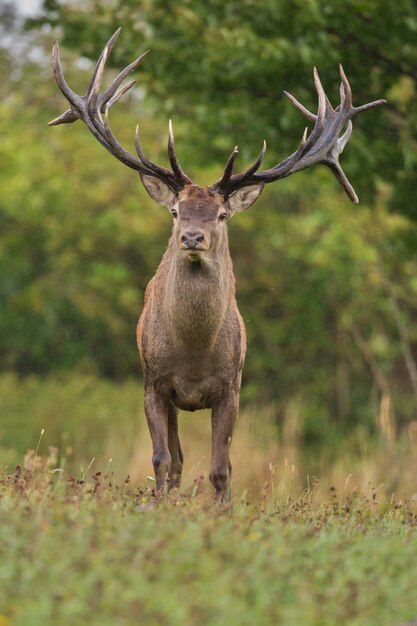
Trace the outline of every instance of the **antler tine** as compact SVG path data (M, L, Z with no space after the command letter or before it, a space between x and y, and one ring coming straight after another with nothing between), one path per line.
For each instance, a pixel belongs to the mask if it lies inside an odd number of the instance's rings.
M323 126L326 114L326 105L328 101L327 97L325 93L319 77L319 75L316 67L314 67L313 72L315 85L318 96L318 110L317 114L316 125L321 128Z
M109 109L120 100L120 99L127 91L131 89L136 82L137 81L133 80L122 87L120 87L108 101L104 101L100 108L101 112L105 112L105 110Z
M184 184L188 184L192 182L191 181L182 170L175 152L174 141L174 137L172 123L171 118L169 121L168 146L168 156L172 169L174 173L178 179L183 180Z
M351 111L353 107L352 106L352 93L351 89L350 84L343 69L341 62L339 65L339 70L341 79L340 92L341 99L340 110Z
M346 192L350 200L355 204L359 204L359 199L353 187L347 178L340 165L338 161L331 164L329 163L328 165L336 178Z
M382 105L388 102L384 99L379 99L366 104L362 105L358 107L354 107L352 103L352 94L350 85L343 68L342 64L339 64L339 68L342 81L341 84L341 95L343 90L351 110L354 112L354 115ZM342 98L342 105L343 103L343 96Z
M145 156L139 142L138 132L136 136L136 145L138 156L135 156L123 148L111 131L108 118L109 109L132 87L135 81L122 85L123 81L131 71L137 67L148 52L145 52L118 74L109 87L100 95L100 88L107 59L121 32L120 27L108 41L101 54L96 65L87 90L84 96L77 95L70 89L65 80L60 62L58 42L54 43L53 54L53 64L55 77L62 92L72 107L48 124L53 125L72 122L82 119L96 139L112 154L126 165L142 174L151 175L162 180L173 190L177 192L187 184L191 184L191 180L183 173L173 150L173 138L169 142L169 156L173 170L171 171L154 163Z
M300 110L305 117L309 120L315 122L315 121L317 117L316 115L312 113L305 107L293 96L288 92L284 90L283 92L289 100L293 103L296 108Z
M66 110L64 113L50 121L48 125L53 126L65 123L71 123L82 117L79 112L79 108L82 103L81 97L71 90L66 81L64 75L60 59L59 50L59 44L57 40L55 40L53 46L52 54L53 70L56 81L60 89L63 94L71 104L71 108Z
M72 105L77 106L79 96L72 90L71 90L66 81L64 75L60 58L59 49L59 42L55 39L53 46L52 56L53 64L53 69L56 80L58 85L60 89L63 94Z
M340 90L341 102L334 110L323 88L316 68L314 68L314 82L318 97L318 108L317 115L313 114L289 93L284 92L291 102L308 119L314 122L314 127L308 139L306 129L297 150L284 160L268 170L251 172L251 168L243 174L232 175L223 188L216 184L226 198L233 192L242 187L262 183L267 183L284 178L315 164L320 163L329 167L353 203L358 203L358 197L339 164L339 158L352 132L352 124L351 119L361 112L385 103L385 100L380 100L358 107L352 106L352 95L350 86L342 66L340 66L341 85ZM345 126L345 132L339 136Z
M316 153L313 146L316 146L324 132L325 122L333 119L334 115L334 110L324 90L316 67L314 67L313 73L315 86L318 97L318 110L317 115L314 116L315 120L315 124L309 137L304 139L299 146L294 154L290 157L291 161L291 166L290 168L286 167L284 171L286 172L301 158L302 154L309 153L310 147L312 153ZM314 157L310 154L310 161ZM287 163L285 159L283 163Z
M97 62L91 78L87 89L86 94L92 94L94 88L97 83L97 76L100 71L102 72L104 68L104 65L120 34L122 29L120 26L111 37L108 41L103 49ZM99 81L98 89L99 89L101 78L100 76ZM104 55L106 57L103 64L103 59Z
M149 50L142 54L134 61L121 71L111 84L99 99L100 105L101 110L103 111L105 104L111 99L113 100L114 95L123 81L128 75L131 72L140 64L143 59L149 52ZM129 85L132 86L135 81L134 81Z
M224 193L227 198L233 191L235 187L239 187L241 182L250 178L259 168L263 160L266 150L266 142L264 139L262 148L256 160L245 172L236 175L232 177L234 162L238 153L238 148L236 145L226 164L222 177L209 188L220 193ZM233 184L230 188L230 182L233 177Z
M246 171L241 174L236 174L236 179L240 178L245 179L249 177L255 173L259 168L263 160L266 150L266 142L264 139L263 143L262 148L256 160Z
M48 123L49 126L54 126L66 123L70 123L74 122L78 119L80 119L73 111L72 109L67 109L64 113L50 121Z
M239 146L235 146L231 154L228 159L222 176L220 180L216 183L220 189L227 185L229 182L233 172L234 163L237 156L239 152L238 147Z
M137 124L135 134L135 144L137 153L141 163L148 170L143 173L148 173L156 177L161 178L175 191L179 191L187 184L191 184L191 180L183 173L183 177L178 176L174 170L171 172L162 166L157 165L147 158L142 149L139 138L139 126Z
M353 129L353 125L351 120L349 120L345 133L338 140L338 144L340 152L340 154L343 150L351 135Z
M387 101L384 99L378 99L380 100L373 101L369 103L362 105L358 107L353 107L354 109L354 114L356 115L357 114L382 105L387 104Z
M95 109L98 98L105 66L108 58L109 50L107 46L106 46L103 51L96 66L94 74L94 79L92 83L86 93L88 109L93 113L95 113Z
M259 168L264 158L264 156L266 152L267 145L265 140L264 139L263 144L261 150L256 160L252 166L247 169L246 173L247 175L251 175L255 173Z

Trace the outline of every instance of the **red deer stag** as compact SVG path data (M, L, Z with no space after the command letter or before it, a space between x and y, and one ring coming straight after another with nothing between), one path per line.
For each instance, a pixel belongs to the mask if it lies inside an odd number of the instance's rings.
M207 188L197 187L183 171L175 154L172 127L169 123L168 155L171 169L157 165L144 155L136 129L136 156L125 150L116 139L109 126L108 111L135 82L121 83L137 67L145 55L143 54L121 72L107 89L99 93L106 60L120 33L120 28L108 42L99 58L85 96L79 96L70 89L63 75L57 41L53 48L53 70L59 87L71 106L60 116L48 124L53 125L83 120L96 139L121 162L139 172L143 185L154 200L168 208L173 218L173 228L166 252L146 291L144 307L138 323L137 338L144 373L145 410L153 445L153 463L158 491L179 485L183 462L177 419L178 408L190 411L206 408L212 409L212 450L210 480L220 498L229 490L231 472L229 449L237 416L242 371L246 346L245 328L235 300L235 279L228 245L227 222L235 213L247 209L257 200L265 184L284 178L317 163L328 165L354 204L358 199L339 164L339 157L351 134L353 116L386 102L382 99L357 107L353 107L351 89L341 65L340 103L335 110L327 98L315 68L314 81L318 96L318 112L314 115L287 92L287 97L314 126L308 137L306 128L297 150L275 166L265 170L259 170L266 148L265 142L257 160L244 173L232 174L238 150L234 149L219 180Z

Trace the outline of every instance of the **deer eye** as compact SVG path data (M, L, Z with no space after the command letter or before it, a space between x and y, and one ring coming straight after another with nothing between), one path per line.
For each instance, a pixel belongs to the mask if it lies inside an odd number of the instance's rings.
M219 220L221 221L225 221L226 217L227 217L227 213L225 212L224 212L219 215Z
M178 214L176 210L174 208L173 210L172 208L171 213L173 217L173 218L177 218L178 216Z

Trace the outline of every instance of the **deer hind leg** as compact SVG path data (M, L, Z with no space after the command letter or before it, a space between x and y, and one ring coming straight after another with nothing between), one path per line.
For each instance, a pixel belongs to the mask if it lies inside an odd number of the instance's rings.
M171 458L171 467L168 479L168 488L178 487L180 486L183 463L183 456L178 433L178 410L171 403L168 410L168 445Z
M157 491L162 492L167 484L167 479L171 470L171 456L168 443L168 422L169 406L153 389L145 388L145 412L153 446L153 452L152 461L155 474Z
M222 401L212 409L212 453L210 479L218 497L222 498L229 495L232 468L229 456L229 450L232 438L234 427L237 419L238 407L238 393L232 392Z

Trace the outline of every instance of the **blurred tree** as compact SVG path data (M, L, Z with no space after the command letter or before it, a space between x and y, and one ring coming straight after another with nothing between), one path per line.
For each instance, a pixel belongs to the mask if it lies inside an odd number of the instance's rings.
M316 63L333 101L337 101L337 62L342 60L351 82L356 103L389 96L390 106L359 117L342 163L366 205L353 208L327 170L317 168L268 187L256 207L230 222L231 244L238 281L238 300L248 328L249 345L243 401L273 404L280 416L295 399L302 408L303 432L309 441L330 437L336 421L342 434L361 421L374 427L381 397L390 397L400 425L414 417L417 401L416 349L417 345L416 229L410 218L417 216L413 193L416 158L415 37L416 20L411 2L361 1L333 2L235 1L209 3L179 1L61 3L45 0L43 14L31 23L29 49L16 55L13 46L1 49L0 154L0 273L0 353L2 369L41 373L76 367L119 378L138 371L134 332L143 289L157 266L169 232L170 216L147 197L133 173L104 152L80 123L51 130L45 124L66 106L53 80L46 52L54 33L63 41L62 56L69 82L82 92L104 42L121 23L127 26L112 54L112 63L119 69L149 45L153 51L138 71L139 87L112 111L112 125L124 145L132 145L134 120L138 107L144 145L151 158L163 163L167 113L178 120L177 147L187 172L202 185L215 181L233 143L241 142L243 161L252 159L265 135L270 146L269 164L292 152L305 122L280 93L284 87L311 108L315 106L310 67Z
M151 52L138 73L138 80L147 90L149 106L179 120L193 120L180 144L185 164L200 163L203 167L210 161L223 162L231 147L240 145L244 159L252 159L265 137L269 145L268 158L271 165L292 151L301 136L304 120L282 95L283 88L291 92L311 110L316 106L312 75L313 64L317 66L331 99L338 103L338 63L342 62L352 85L354 100L358 104L382 97L388 98L388 106L361 116L355 124L354 136L344 157L346 170L360 190L361 199L371 203L378 180L392 183L391 207L417 219L414 187L417 171L416 142L417 138L416 49L417 17L414 0L349 0L342 2L327 0L218 0L208 3L204 0L117 0L107 3L97 0L79 3L44 0L45 15L35 22L55 25L64 45L91 59L97 59L104 43L121 24L126 27L110 61L117 67L124 66L142 50L150 48ZM305 173L306 186L315 173Z
M131 173L120 165L120 172L110 158L102 160L103 155L93 141L85 142L84 128L75 126L69 134L53 133L46 125L63 103L52 81L49 62L43 55L32 61L30 57L34 42L32 36L28 42L19 38L19 57L13 47L0 53L4 79L1 84L0 119L1 148L0 153L0 271L2 278L0 285L0 356L2 369L15 369L23 374L34 372L43 373L76 366L110 376L121 377L139 369L135 339L135 326L140 307L141 295L158 260L160 249L168 235L169 219L153 207L141 214L137 210L138 203L150 207L154 205ZM43 51L43 38L38 34L35 38L36 47ZM8 8L9 24L17 24ZM85 72L78 72L86 80Z

